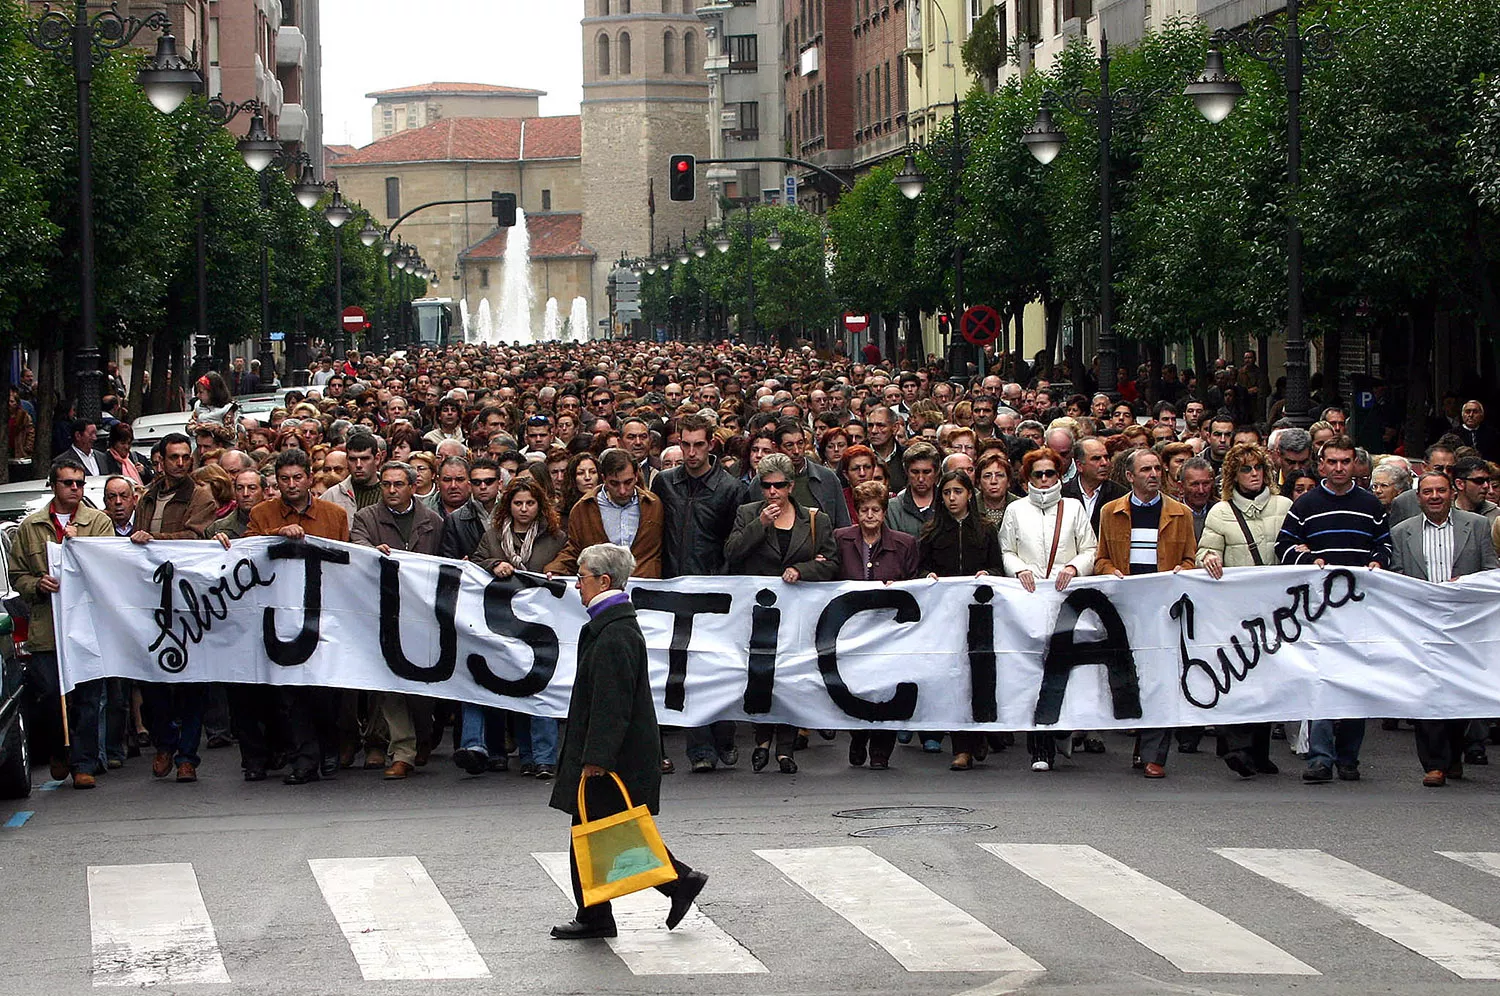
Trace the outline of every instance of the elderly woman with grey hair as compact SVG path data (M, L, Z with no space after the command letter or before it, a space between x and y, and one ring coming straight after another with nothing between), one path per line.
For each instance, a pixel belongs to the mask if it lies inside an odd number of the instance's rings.
M551 807L570 814L574 826L581 824L580 787L589 818L594 821L621 811L628 805L645 805L653 815L659 811L661 747L645 642L625 586L637 563L629 548L606 543L585 547L578 556L576 589L591 619L578 634L576 671ZM570 848L570 878L576 909L574 920L551 929L557 939L611 938L618 934L609 902L585 906L575 852ZM709 878L668 854L678 878L656 888L671 900L665 923L669 930L679 923ZM630 797L628 803L621 796L609 774L617 775Z
M791 493L795 474L791 458L782 453L772 453L761 459L755 474L764 499L741 505L724 550L730 574L780 577L784 583L836 580L839 573L837 552L831 519L817 508L802 508ZM758 772L768 764L773 733L776 741L776 754L780 771L790 775L798 770L793 756L798 729L786 724L754 724L756 746L752 755L752 769Z
M1392 461L1378 464L1371 474L1371 489L1384 507L1388 509L1399 495L1411 489L1412 485L1412 476L1409 470L1400 463Z

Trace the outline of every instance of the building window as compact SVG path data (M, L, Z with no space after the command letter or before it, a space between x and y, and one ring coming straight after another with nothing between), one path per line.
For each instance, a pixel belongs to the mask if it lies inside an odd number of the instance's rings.
M885 63L884 90L884 118L888 123L892 115L891 92L891 73L890 62Z
M552 208L552 193L550 189L543 189L541 193L541 202L543 211L550 211Z
M729 104L727 109L735 112L737 120L736 127L725 137L746 141L754 141L758 139L758 117L759 103L754 101Z
M596 67L598 76L610 76L610 44L607 36L602 34L597 39Z
M662 69L663 75L672 75L676 73L675 60L676 36L670 29L663 34L662 63Z
M210 66L220 66L220 21L218 17L211 17L209 23L209 30L207 44L208 59Z
M630 75L632 71L632 64L631 38L628 32L622 32L617 43L618 51L618 74L623 75Z
M489 271L487 267L481 267L479 270L479 286L486 289L489 285Z
M1076 18L1082 21L1092 16L1093 0L1060 0L1063 22Z
M401 200L400 177L386 177L385 182L386 204L386 216L391 219L398 219L401 214Z
M966 28L965 37L972 36L976 24L984 14L984 7L987 0L967 0L966 5L967 9Z
M295 26L298 24L297 15L297 0L283 0L283 8L281 21L280 23L285 26Z
M695 33L691 31L684 32L682 43L683 71L684 75L694 75L699 71L698 60L696 53L697 42Z
M729 70L740 72L746 71L753 72L758 68L758 36L753 34L747 35L734 35L726 37L726 49L729 59Z

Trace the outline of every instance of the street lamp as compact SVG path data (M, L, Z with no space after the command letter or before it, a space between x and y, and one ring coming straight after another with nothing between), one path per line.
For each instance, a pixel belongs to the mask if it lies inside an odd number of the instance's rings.
M348 335L343 320L342 264L342 237L340 229L354 217L354 211L345 203L336 180L330 184L333 192L331 202L323 213L325 219L333 229L334 262L335 317L334 350L337 362L341 362L348 349Z
M237 143L237 147L248 167L259 174L269 168L281 148L280 144L269 135L263 114L257 103L246 137ZM234 116L232 112L225 121Z
M293 185L293 193L295 198L304 209L311 211L317 206L325 191L325 185L316 179L309 156L304 163L298 179Z
M77 95L81 344L77 357L77 411L80 418L97 421L101 412L100 353L98 344L92 168L91 84L96 64L111 52L128 46L143 29L161 32L156 57L144 64L137 77L153 106L164 113L171 113L202 80L176 52L170 19L160 10L143 19L122 16L113 8L90 16L86 0L75 0L72 13L47 9L38 19L26 21L25 34L29 43L39 50L71 58Z
M1130 89L1112 90L1109 77L1110 59L1107 36L1101 31L1099 63L1100 77L1098 90L1078 89L1059 95L1051 91L1044 92L1035 122L1025 130L1021 140L1040 164L1046 165L1054 160L1066 142L1066 134L1053 123L1051 105L1061 103L1080 116L1095 115L1098 124L1100 157L1100 309L1098 354L1100 369L1098 390L1113 397L1118 395L1118 351L1113 326L1111 199L1112 178L1111 145L1114 118L1127 119L1141 112L1149 98L1160 95L1161 91L1143 93Z
M772 232L767 236L766 241L767 245L773 252L778 251L782 248L783 242L781 234L779 232L779 228L773 228Z
M1287 94L1287 163L1288 203L1296 204L1300 190L1301 130L1300 104L1306 71L1335 56L1340 33L1325 23L1314 24L1303 33L1300 22L1300 0L1287 0L1285 27L1267 23L1252 29L1219 30L1212 34L1204 72L1184 89L1206 120L1216 123L1227 117L1245 88L1225 72L1222 49L1232 44L1240 53L1272 68L1284 81ZM1303 324L1302 232L1296 209L1287 210L1288 302L1286 329L1286 385L1283 414L1302 428L1312 423L1308 351Z
M731 240L726 230L721 229L719 233L713 241L714 248L721 254L727 253L731 246Z
M374 225L373 220L367 218L366 222L359 235L360 240L363 245L368 248L372 248L383 239L383 233L378 227Z
M901 194L909 200L914 200L920 196L924 190L927 180L917 165L915 155L912 150L907 150L903 168L893 180Z

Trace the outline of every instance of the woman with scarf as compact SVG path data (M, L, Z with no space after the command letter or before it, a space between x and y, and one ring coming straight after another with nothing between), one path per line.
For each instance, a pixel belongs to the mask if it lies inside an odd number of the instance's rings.
M540 573L566 546L566 537L548 492L529 475L518 475L498 498L491 523L470 559L501 579L510 579L517 570ZM547 780L555 776L557 760L558 720L514 714L516 740L520 746L521 774ZM455 753L454 762L472 774L485 770L489 760L489 745L494 744L503 755L503 722L493 722L492 735L486 736L486 713L498 720L505 714L465 703L462 707L461 750Z
M996 531L978 510L978 498L972 479L966 471L949 471L940 477L936 491L938 499L933 517L924 528L919 538L919 570L934 579L941 577L973 577L1002 574L1003 565ZM958 731L951 733L953 756L950 770L972 770L976 755L981 759L987 754L985 736L979 732ZM933 733L922 733L924 743L940 735Z
M1269 486L1271 467L1268 452L1256 444L1244 443L1231 447L1222 466L1222 500L1207 511L1196 557L1197 564L1216 580L1223 578L1225 570L1277 565L1275 545L1284 520L1293 503L1291 498L1273 493ZM1219 725L1219 752L1230 769L1244 778L1277 773L1278 768L1269 758L1272 723Z
M1015 577L1027 592L1035 593L1039 582L1050 582L1060 592L1076 577L1092 575L1097 541L1084 505L1076 499L1062 497L1060 471L1056 454L1047 447L1028 452L1021 463L1027 498L1009 504L998 535L1006 575ZM1027 737L1033 772L1050 771L1055 761L1057 740L1062 740L1070 753L1071 733L1031 732Z

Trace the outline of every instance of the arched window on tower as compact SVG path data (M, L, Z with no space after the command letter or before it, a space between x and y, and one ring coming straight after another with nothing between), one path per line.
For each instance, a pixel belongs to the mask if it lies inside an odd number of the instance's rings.
M609 76L611 71L610 62L610 42L607 35L600 34L597 40L597 51L596 60L597 72L599 76Z
M619 36L617 44L618 56L618 74L629 76L632 72L632 61L631 38L628 32L622 32Z
M672 75L676 72L675 61L676 38L674 32L669 29L663 34L662 63L662 71L664 75Z
M682 45L682 52L683 74L688 75L695 75L699 70L698 59L696 52L696 34L692 31L688 31L683 34Z

